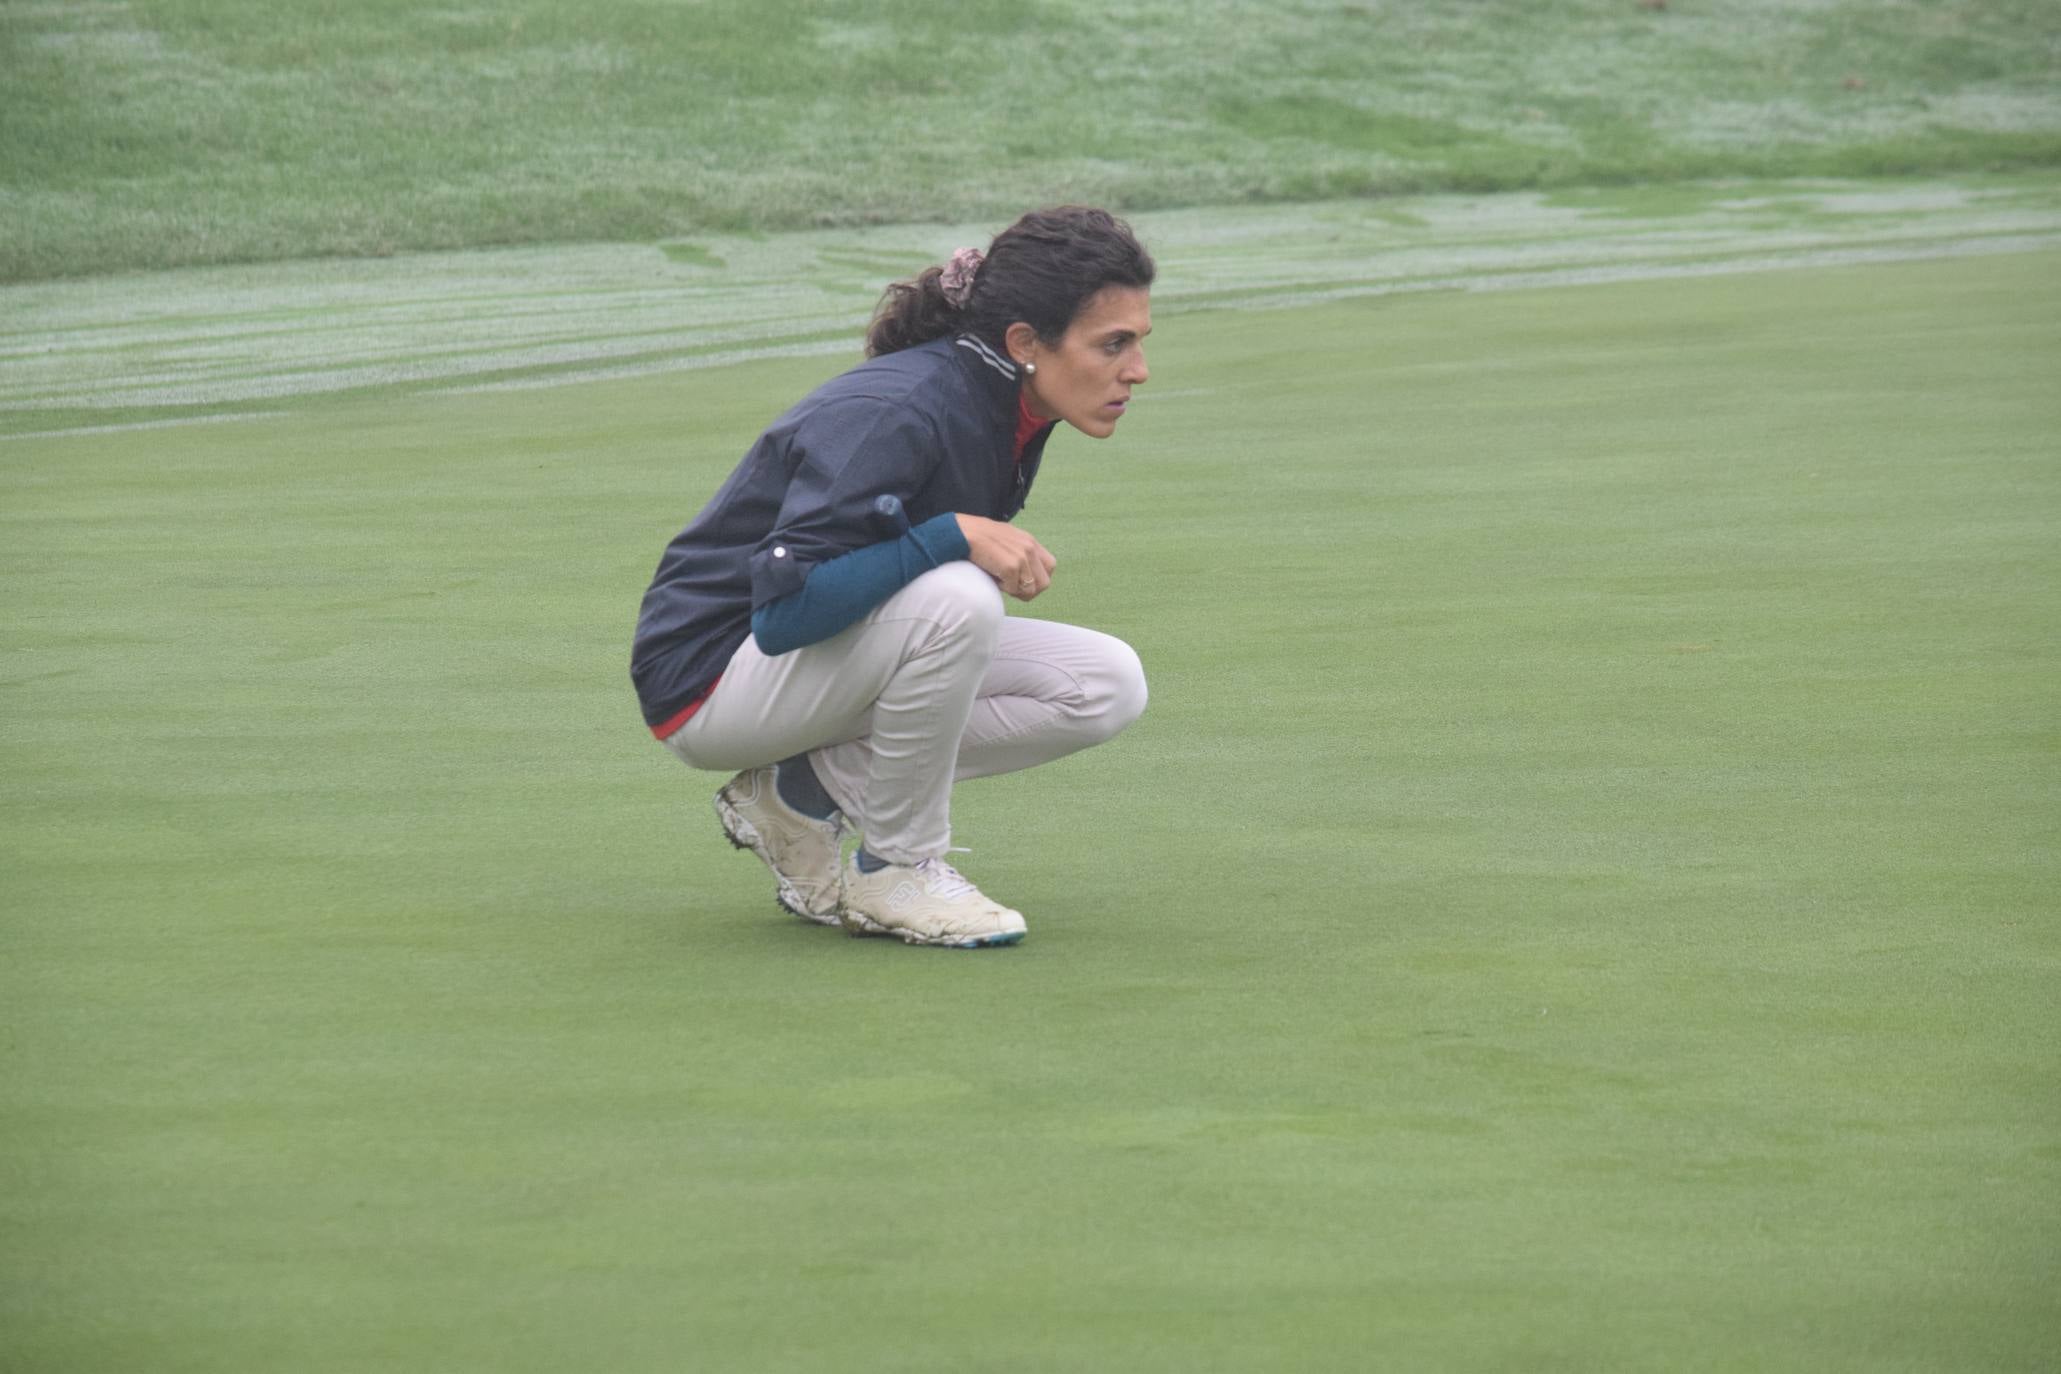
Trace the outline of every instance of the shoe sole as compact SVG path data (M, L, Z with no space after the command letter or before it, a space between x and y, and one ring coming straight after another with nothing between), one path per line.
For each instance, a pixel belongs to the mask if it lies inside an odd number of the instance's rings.
M888 928L869 922L874 928L870 931L853 933L877 934L893 937L906 944L926 947L963 949L996 948L1016 945L1024 939L1026 931L1002 932L989 935L958 938L925 937L915 932Z
M728 797L726 787L715 794L714 805L725 836L734 848L751 851L776 879L776 904L786 913L814 924L851 929L838 908L821 914L809 910L787 877L780 874L769 855L757 830L735 807ZM863 916L860 921L872 928L859 930L856 934L886 933Z
M997 948L1013 946L1020 943L1027 932L1017 931L976 938L951 947L962 948Z
M927 938L913 932L887 927L859 913L847 912L845 930L855 938L890 938L905 944L936 948L968 949L1014 945L1022 941L1026 932L1015 932L961 939Z

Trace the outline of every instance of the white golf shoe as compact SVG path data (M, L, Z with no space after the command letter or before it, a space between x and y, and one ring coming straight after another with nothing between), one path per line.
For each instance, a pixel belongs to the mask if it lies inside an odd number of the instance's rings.
M772 872L776 880L776 900L783 910L821 925L839 925L841 904L840 843L844 828L842 815L820 821L794 810L779 797L775 784L775 767L769 766L744 770L717 791L713 802L725 833L734 846L754 852Z
M1027 927L1022 915L985 897L974 885L942 858L928 859L914 865L889 864L869 874L859 869L855 853L844 867L844 921L853 934L891 934L907 943L964 948L1015 944L1024 938Z

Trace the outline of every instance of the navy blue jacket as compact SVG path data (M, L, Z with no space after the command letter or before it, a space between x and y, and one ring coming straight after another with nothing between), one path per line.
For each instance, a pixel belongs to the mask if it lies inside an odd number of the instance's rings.
M642 602L630 668L647 725L662 726L706 694L750 631L752 611L799 591L812 568L833 558L902 535L890 495L913 526L950 512L1010 520L1024 505L1050 429L1032 437L1019 462L1013 453L1019 390L1018 370L1006 355L970 335L938 340L873 359L823 384L768 428L693 522L669 544Z

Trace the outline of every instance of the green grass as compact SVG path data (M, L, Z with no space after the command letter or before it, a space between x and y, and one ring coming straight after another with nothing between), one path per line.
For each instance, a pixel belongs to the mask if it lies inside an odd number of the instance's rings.
M765 877L718 839L699 777L641 736L622 664L636 599L659 550L767 418L832 365L819 358L497 396L366 394L234 424L10 443L1 475L0 822L8 847L0 941L0 1324L9 1365L66 1369L1545 1369L2042 1370L2061 1341L2061 1105L2056 1096L2057 470L2061 255L2043 255L1170 316L1156 336L1151 394L1106 446L1061 436L1025 520L1065 561L1045 612L1126 634L1153 675L1153 708L1116 744L1044 770L966 787L955 811L969 872L1032 919L1021 949L967 956L854 941L774 915Z
M366 0L306 6L235 0L121 0L91 5L21 2L0 6L0 281L181 265L540 242L641 241L707 232L1009 217L1031 202L1080 198L1134 210L1243 201L1570 186L1693 177L1923 174L2061 163L2061 22L2051 4L1757 0L1644 9L1629 0L1490 0L1462 5L1250 4L1177 0L1113 7L1071 0L843 4L774 0L747 6L627 0L572 7L540 0L455 8Z

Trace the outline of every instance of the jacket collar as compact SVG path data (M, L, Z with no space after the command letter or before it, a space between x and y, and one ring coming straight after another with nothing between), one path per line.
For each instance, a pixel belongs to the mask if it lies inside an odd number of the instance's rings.
M1019 390L1020 370L1014 362L971 333L957 335L953 342L958 349L965 350L961 357L972 373L983 378L998 401L1008 401L1005 410L1012 427L1015 420L1015 400Z

